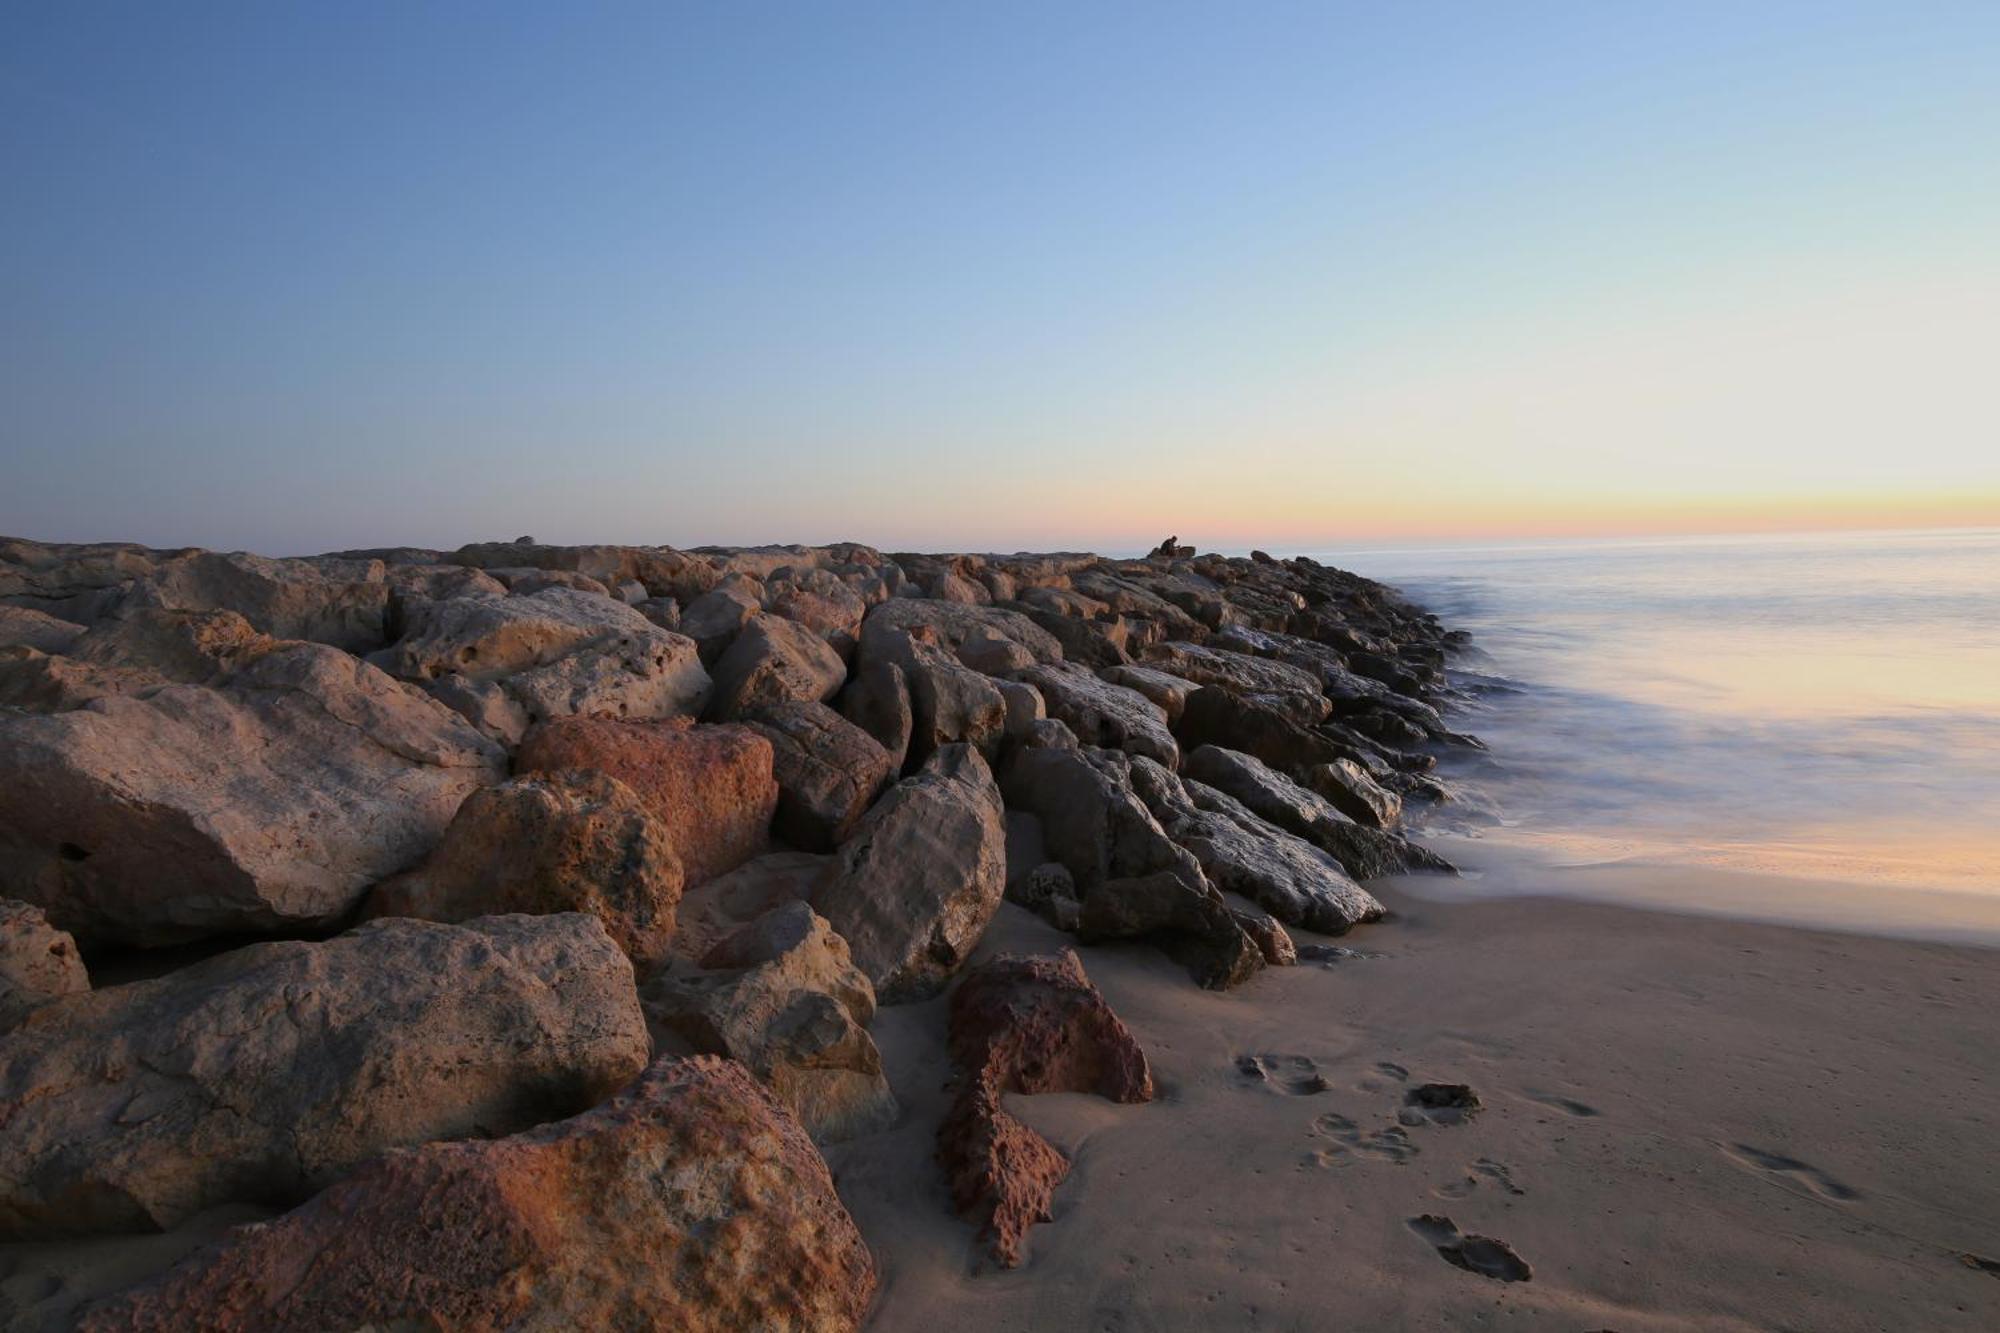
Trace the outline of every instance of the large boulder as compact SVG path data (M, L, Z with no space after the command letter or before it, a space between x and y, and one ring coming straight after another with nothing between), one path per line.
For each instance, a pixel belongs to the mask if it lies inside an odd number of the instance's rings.
M820 703L834 696L846 679L846 667L839 653L810 628L769 614L752 617L715 664L712 712L724 721L743 717L769 706L793 702Z
M871 735L822 703L791 702L760 709L748 723L773 746L773 772L780 791L773 827L778 836L794 847L811 852L829 852L848 839L877 796L894 775L890 755Z
M1164 711L1170 725L1177 724L1189 696L1201 686L1156 668L1128 664L1108 667L1099 672L1107 681L1138 692Z
M64 645L59 653L47 653L26 645L0 648L0 704L41 712L68 711L105 696L143 694L167 683L218 684L280 644L233 611L180 611L149 607L127 607L97 622Z
M910 750L914 731L914 714L906 677L894 662L878 659L860 664L837 700L837 706L844 717L867 732L881 745L889 757L892 771L902 772Z
M593 917L490 917L462 926L407 920L377 921L322 943L282 942L249 946L163 977L66 998L35 1010L0 1047L0 1236L15 1238L169 1228L198 1211L226 1202L292 1204L388 1148L444 1138L507 1133L590 1106L636 1074L647 1060L648 1039L628 962Z
M165 559L139 581L134 594L135 603L185 611L231 611L241 614L255 629L278 638L312 640L361 654L379 647L385 642L390 592L380 560L324 561L267 558L250 554L198 551Z
M1355 925L1382 917L1383 906L1352 880L1339 861L1319 847L1261 820L1230 797L1194 781L1183 782L1159 765L1142 759L1133 765L1133 786L1170 837L1195 856L1210 883L1221 891L1241 894L1285 924L1327 934L1342 934Z
M870 695L887 689L883 669L893 666L906 683L912 728L903 764L906 771L919 765L941 746L962 742L976 746L990 758L996 753L1005 731L1007 714L1006 699L991 676L964 664L935 639L934 631L921 623L908 631L878 632L869 628L884 609L907 599L893 599L869 614L860 651L860 683ZM868 723L850 711L849 715L866 727ZM880 704L893 707L893 699L883 699ZM868 706L879 706L871 696Z
M1252 756L1209 744L1190 752L1186 759L1183 776L1212 788L1239 803L1255 816L1302 838L1332 855L1356 881L1413 870L1454 871L1449 861L1395 834L1358 824L1318 794L1300 785Z
M899 637L917 634L939 644L966 666L983 673L998 674L1039 663L1062 660L1061 642L1024 615L996 607L924 598L899 597L890 599L869 610L861 629L862 652L881 651Z
M1132 788L1132 758L1119 751L1080 748L1072 744L1029 744L1012 757L1003 787L1009 806L1038 817L1048 856L1070 871L1080 902L1078 930L1086 940L1154 936L1188 967L1199 983L1216 989L1238 984L1260 967L1260 954L1238 926L1192 854L1173 842Z
M1065 722L1084 745L1117 749L1154 760L1172 769L1177 766L1180 754L1163 709L1138 691L1103 679L1084 667L1064 662L1026 668L1017 674L1018 680L1034 686L1042 696L1047 715Z
M899 1108L883 1072L880 1054L866 1028L876 1008L873 986L852 961L848 944L804 902L795 900L779 906L719 942L704 955L699 968L680 963L658 970L641 989L642 1004L662 1051L681 1044L694 1051L731 1056L764 1080L819 1142L833 1142L882 1129L895 1121Z
M629 582L640 583L651 596L670 596L685 604L716 584L722 573L705 557L667 547L603 545L560 546L523 539L512 542L473 543L443 558L450 563L478 569L529 569L576 572L612 589Z
M1137 1042L1088 979L1074 951L1048 956L1000 955L971 972L951 998L950 1050L961 1073L960 1090L939 1132L939 1149L957 1209L977 1222L997 1264L1011 1268L1023 1262L1026 1233L1033 1224L1048 1220L1054 1192L1070 1166L1060 1151L1004 1109L1004 1095L1067 1092L1094 1094L1122 1104L1149 1101L1155 1091L1147 1061Z
M81 1319L78 1333L324 1333L328 1330L679 1330L706 1333L759 1329L854 1333L869 1308L875 1284L874 1262L812 1142L777 1101L733 1061L705 1056L658 1061L616 1098L582 1115L496 1141L441 1143L387 1155L282 1218L237 1230L156 1281L93 1307Z
M1356 822L1382 829L1392 828L1400 822L1402 813L1402 797L1381 784L1359 763L1351 759L1338 759L1329 763L1308 768L1303 775L1308 785Z
M1249 753L1272 766L1292 773L1345 756L1347 747L1302 722L1294 704L1304 695L1240 694L1221 688L1204 687L1189 695L1173 729L1184 753L1208 744Z
M75 640L85 632L85 626L65 620L36 609L0 604L0 647L25 647L47 654L63 654Z
M712 665L716 663L742 630L763 611L763 590L757 581L739 574L732 574L690 602L683 603L679 619L679 631L697 644L701 662Z
M71 935L50 925L40 907L9 899L0 899L0 1034L12 1029L33 1010L62 997L90 990L89 976Z
M542 724L529 734L515 757L517 773L550 772L572 769L603 771L625 783L666 827L670 844L682 863L685 886L696 885L759 854L765 847L779 792L772 771L772 743L751 729L736 725L691 725L684 719L654 722L568 717Z
M55 924L88 939L152 945L223 933L268 931L325 924L347 914L371 884L420 860L435 844L466 794L503 774L502 751L451 711L338 649L304 643L281 646L250 662L219 689L170 684L139 697L106 697L61 715L0 717L0 886L46 908Z
M422 683L457 682L497 686L518 703L529 723L568 715L602 715L646 719L698 714L707 703L711 683L691 639L662 629L622 601L565 587L550 587L526 596L457 598L419 604L412 609L405 637L373 659L400 677Z
M1005 885L1005 820L1002 799L985 760L970 746L950 745L936 752L919 773L898 783L865 817L841 852L839 873L815 895L814 906L851 945L856 962L886 1004L934 995L972 952L1001 901Z
M683 885L682 869L665 825L626 784L601 771L569 771L521 777L472 793L460 807L439 845L419 868L388 879L372 892L365 907L371 916L406 916L453 923L502 913L541 914L580 912L599 918L611 938L643 972L665 958Z
M1321 686L1313 674L1287 663L1212 646L1181 642L1168 642L1151 645L1143 654L1144 665L1205 687L1210 687L1238 694L1297 695L1316 700L1321 694ZM1318 709L1319 717L1326 715L1323 707Z

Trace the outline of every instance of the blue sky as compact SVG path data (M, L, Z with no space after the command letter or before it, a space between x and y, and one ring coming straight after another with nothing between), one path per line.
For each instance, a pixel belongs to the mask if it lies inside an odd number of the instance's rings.
M0 532L290 551L514 536L675 542L856 538L894 547L1125 546L1174 531L1205 544L1327 545L1352 538L2000 519L2000 415L1987 371L2000 313L2000 5L986 5L28 4L0 2Z

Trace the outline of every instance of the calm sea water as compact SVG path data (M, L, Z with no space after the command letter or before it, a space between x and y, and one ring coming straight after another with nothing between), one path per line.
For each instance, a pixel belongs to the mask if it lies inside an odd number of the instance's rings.
M1685 866L1873 888L1882 902L1896 889L1985 894L1984 913L2000 893L2000 530L1329 551L1318 557L1396 585L1478 639L1479 651L1462 661L1466 726L1489 742L1491 754L1456 764L1474 799L1437 819L1434 831L1474 836L1482 847L1528 849L1553 866ZM1756 897L1758 881L1731 877L1727 895Z

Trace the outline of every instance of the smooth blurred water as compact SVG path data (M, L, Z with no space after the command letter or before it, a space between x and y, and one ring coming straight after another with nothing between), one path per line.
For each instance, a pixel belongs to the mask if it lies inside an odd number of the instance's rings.
M2000 530L1329 551L1316 557L1394 584L1476 638L1479 650L1459 662L1471 698L1460 717L1492 746L1490 755L1457 764L1462 776L1493 802L1499 818L1477 832L1484 841L1535 847L1554 864L1684 864L1873 885L2000 892ZM1438 826L1469 831L1481 821L1446 815Z

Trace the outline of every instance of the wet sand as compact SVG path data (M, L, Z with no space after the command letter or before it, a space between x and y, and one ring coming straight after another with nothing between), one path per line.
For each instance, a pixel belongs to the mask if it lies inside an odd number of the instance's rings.
M1077 1095L1011 1099L1014 1110L1074 1156L1075 1168L1019 1271L979 1271L970 1226L952 1221L930 1147L946 1098L943 1002L883 1010L875 1029L909 1112L897 1130L835 1148L829 1158L884 1271L874 1330L1403 1329L1830 1330L1989 1329L2000 1325L2000 1275L1963 1256L2000 1261L2000 952L1546 899L1437 903L1388 889L1394 919L1343 941L1374 956L1265 972L1237 993L1202 993L1164 957L1138 946L1083 950L1086 968L1150 1053L1163 1094L1155 1104L1124 1107ZM1508 1282L1451 1264L1411 1221L1429 1214L1505 1244L1533 1273ZM1430 1081L1471 1084L1485 1108L1460 1125L1398 1123L1408 1088ZM1060 948L1062 937L1009 904L984 950ZM1241 1056L1260 1055L1272 1079L1241 1074Z

